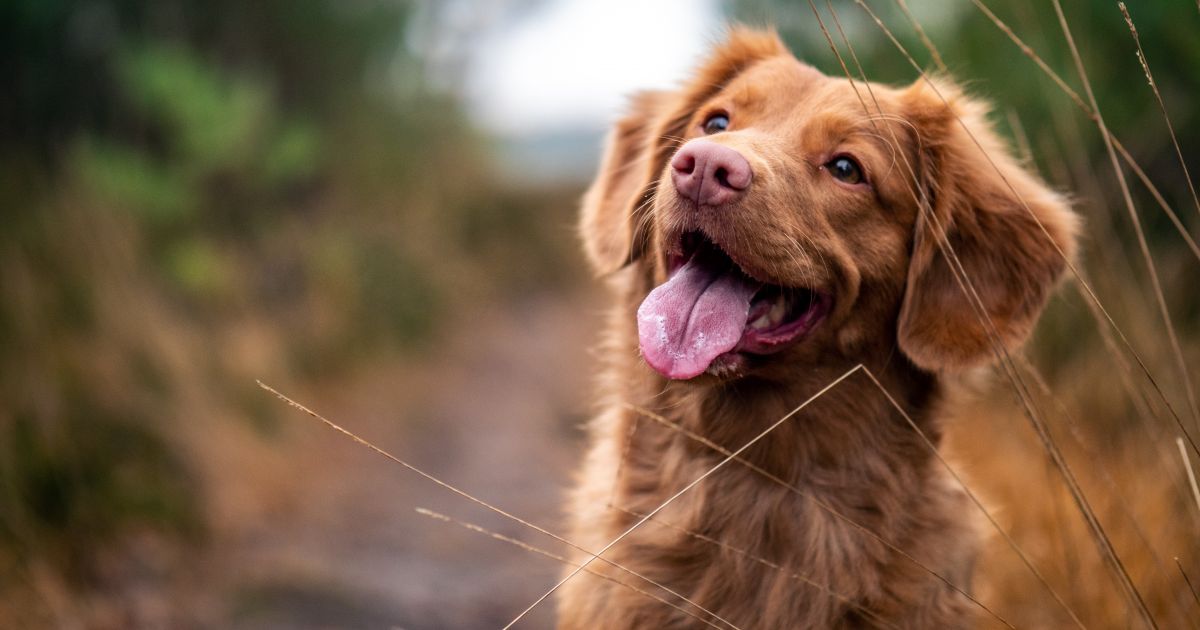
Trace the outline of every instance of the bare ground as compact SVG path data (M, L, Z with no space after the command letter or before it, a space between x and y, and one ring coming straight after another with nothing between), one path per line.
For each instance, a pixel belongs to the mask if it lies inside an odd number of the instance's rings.
M247 471L227 470L230 493L238 478L253 479L261 487L237 489L240 497L222 509L228 522L218 566L229 567L217 624L251 628L497 628L505 624L553 584L563 568L557 562L468 530L418 514L414 508L423 507L470 521L541 547L560 551L557 543L456 496L298 412L285 411L286 434L270 457L242 457L229 465ZM599 312L589 295L532 298L472 315L446 329L459 331L417 363L380 365L309 391L284 392L409 463L484 500L557 533L562 532L561 502L578 449L590 382L589 353ZM548 600L523 621L520 627L545 628L552 625L553 602Z

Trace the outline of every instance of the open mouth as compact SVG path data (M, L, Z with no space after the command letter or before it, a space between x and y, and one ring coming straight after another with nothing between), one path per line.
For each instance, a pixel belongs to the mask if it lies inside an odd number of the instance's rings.
M725 363L739 353L768 354L782 349L810 333L831 310L832 297L808 288L775 285L752 278L702 232L690 232L681 236L678 246L668 255L668 280L651 292L638 309L639 342L642 354L651 367L670 379L689 379Z

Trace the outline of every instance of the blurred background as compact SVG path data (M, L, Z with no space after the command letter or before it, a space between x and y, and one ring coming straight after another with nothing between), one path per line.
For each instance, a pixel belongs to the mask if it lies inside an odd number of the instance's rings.
M0 5L0 621L0 628L481 628L501 626L548 588L562 568L555 561L413 511L426 506L558 552L552 542L476 507L318 424L256 387L259 378L420 468L550 530L562 531L561 497L579 454L603 295L584 269L573 230L577 201L595 167L604 131L632 90L674 86L731 20L775 25L799 56L832 75L843 74L808 4L778 1L406 0L9 0ZM1064 10L1106 122L1178 217L1173 221L1130 169L1126 171L1179 349L1178 356L1097 125L973 2L867 2L923 68L948 72L997 104L995 122L1046 179L1074 195L1087 224L1081 270L1138 354L1129 354L1072 281L1055 300L1026 355L1045 381L1031 387L1038 408L1148 608L1163 628L1195 624L1200 608L1184 577L1200 586L1200 512L1174 438L1200 430L1185 384L1200 363L1199 212L1127 27L1114 1L1063 0ZM953 461L1049 584L1089 627L1138 627L1139 622L1093 544L1079 511L1004 379L976 384L949 432ZM1200 5L1156 0L1131 7L1143 47L1188 165L1199 170ZM1019 627L1066 627L1071 618L999 535L992 534L977 577L978 598ZM909 83L917 73L859 4L840 1L816 5L845 56L835 16L870 80ZM1052 4L1022 0L989 7L1076 91L1084 93ZM554 606L537 608L525 627L549 627Z

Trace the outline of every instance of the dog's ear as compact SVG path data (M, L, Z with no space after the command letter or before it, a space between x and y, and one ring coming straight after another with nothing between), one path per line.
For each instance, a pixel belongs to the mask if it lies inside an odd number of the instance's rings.
M640 217L635 217L639 207L645 203L650 193L650 184L658 174L653 161L655 147L654 134L661 117L675 97L665 92L643 92L634 96L628 114L617 122L608 139L597 177L584 196L580 220L580 230L588 260L596 272L602 274L616 270L638 255L635 251L642 248L645 228Z
M919 175L928 203L917 219L905 294L898 322L898 345L916 366L933 371L963 369L991 359L997 343L1010 350L1026 340L1065 267L1066 259L1074 255L1078 220L1066 201L1016 161L986 120L987 108L948 83L936 82L936 90L920 80L901 95L907 116L920 136ZM960 264L961 282L954 272Z
M689 122L697 109L747 67L762 59L789 53L775 33L734 27L725 42L714 50L688 83L679 92L643 92L635 95L625 117L618 121L609 137L597 177L583 197L580 228L586 254L594 270L600 274L611 272L641 257L648 243L650 222L649 213L655 183L661 176L667 162L677 148Z

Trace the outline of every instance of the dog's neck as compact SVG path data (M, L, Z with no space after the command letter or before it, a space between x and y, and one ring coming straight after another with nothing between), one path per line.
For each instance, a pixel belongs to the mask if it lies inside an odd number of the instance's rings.
M824 365L806 366L794 380L786 383L749 376L735 382L704 385L670 382L650 377L650 387L629 403L635 408L651 412L680 428L678 439L693 442L690 449L721 454L697 439L702 437L730 453L754 441L739 457L796 483L815 474L852 474L864 461L877 465L882 456L895 468L921 467L933 456L930 446L939 443L941 430L930 421L930 411L940 394L937 378L904 365L869 365L842 358ZM898 404L894 405L870 377L874 376Z

